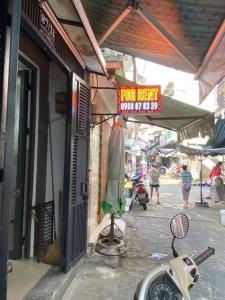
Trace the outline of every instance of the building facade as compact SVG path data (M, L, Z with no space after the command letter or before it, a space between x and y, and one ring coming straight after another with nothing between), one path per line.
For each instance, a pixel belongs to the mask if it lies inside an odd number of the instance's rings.
M18 0L1 3L1 17L0 27L3 38L1 42L1 77L1 99L0 103L1 111L1 138L0 159L1 163L0 202L1 207L0 232L0 291L1 299L6 299L7 291L7 266L8 258L14 259L33 258L38 261L42 260L50 244L56 239L60 255L57 262L60 271L66 272L86 253L87 237L89 180L90 110L90 89L88 73L99 71L105 75L104 59L96 54L90 66L83 56L82 51L78 51L76 41L70 39L71 30L67 28L60 18L60 1L53 2L51 6L44 1L30 1ZM81 6L65 7L65 10L82 17L79 25L83 28L84 35L83 40L90 49L96 49L95 38L85 31L87 21ZM72 31L76 33L77 29L73 26Z

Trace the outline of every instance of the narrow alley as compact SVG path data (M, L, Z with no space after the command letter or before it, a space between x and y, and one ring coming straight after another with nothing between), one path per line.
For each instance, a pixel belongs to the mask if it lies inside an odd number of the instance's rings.
M147 211L144 211L140 206L136 206L131 212L125 214L123 217L126 223L126 235L127 253L121 258L119 267L114 269L107 266L92 257L86 258L85 268L76 277L65 294L62 300L70 300L74 299L85 300L129 300L133 299L134 292L139 281L153 268L160 264L165 263L172 258L171 243L172 239L172 235L170 231L170 218L182 210L181 189L178 180L173 180L165 177L161 179L160 195L161 199L161 204L157 206L155 197L153 197L153 203L148 205ZM225 291L224 278L225 267L224 263L225 255L224 244L225 228L221 225L219 211L225 203L214 204L209 200L210 208L196 208L195 203L199 198L199 187L193 187L191 193L191 208L182 212L187 214L189 218L190 224L188 235L185 239L177 241L177 249L179 254L186 253L190 255L196 252L200 252L209 246L215 247L216 251L216 255L212 257L199 268L201 278L198 283L191 292L192 299L217 300L224 300Z
M136 287L140 280L158 265L169 262L172 257L171 244L173 237L170 231L171 218L181 212L187 214L190 222L189 234L182 240L177 240L176 245L179 253L192 255L204 251L208 246L216 249L216 254L199 268L201 279L191 293L192 299L213 300L225 300L225 249L224 245L225 225L225 105L225 0L154 0L0 0L0 241L0 300L120 300L133 299ZM209 254L214 254L214 249L208 249L195 263L186 257L175 255L178 259L172 262L167 274L161 273L154 277L146 293L151 300L177 298L175 294L182 293L184 299L189 299L187 289L198 280L197 265ZM148 203L145 180L158 192L160 173L160 204L154 195L153 203ZM211 186L209 208L204 207L204 200L198 184ZM189 224L185 215L176 217L175 227L184 233ZM171 292L169 284L164 284L164 275L182 285ZM186 204L192 184L190 209L184 209L182 201ZM137 204L129 211L131 199L142 202L142 207ZM183 185L183 200L180 182L177 178L181 178ZM120 237L116 225L121 227ZM128 200L123 202L124 194ZM203 195L207 192L204 186Z

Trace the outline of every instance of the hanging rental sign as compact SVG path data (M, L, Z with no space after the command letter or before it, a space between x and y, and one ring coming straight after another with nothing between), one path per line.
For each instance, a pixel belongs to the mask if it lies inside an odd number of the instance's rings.
M161 90L159 85L141 85L137 86L120 86L118 89L118 95L117 99L118 113L131 114L147 114L160 113L161 95Z

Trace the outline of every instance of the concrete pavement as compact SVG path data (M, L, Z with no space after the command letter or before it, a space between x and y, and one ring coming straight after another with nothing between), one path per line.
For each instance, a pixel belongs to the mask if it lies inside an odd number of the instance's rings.
M119 267L115 269L109 268L104 264L90 257L85 260L85 265L76 277L62 298L64 300L129 300L133 299L134 292L138 282L143 278L146 273L160 264L167 262L172 256L170 245L172 240L172 236L170 232L170 218L182 210L181 188L177 180L172 180L165 178L161 182L160 193L161 191L161 205L156 205L156 197L153 197L153 203L149 204L147 211L144 211L140 206L136 206L131 212L125 214L123 218L126 222L126 235L127 253L121 258ZM190 228L187 237L183 240L178 240L176 248L180 254L198 252L202 251L209 246L214 246L217 254L199 267L201 277L195 288L191 291L192 299L225 300L225 227L221 225L219 210L225 207L225 202L217 204L212 204L209 199L210 208L198 208L194 206L195 201L198 201L200 193L198 187L193 187L190 196L191 208L185 211L189 218L190 222Z

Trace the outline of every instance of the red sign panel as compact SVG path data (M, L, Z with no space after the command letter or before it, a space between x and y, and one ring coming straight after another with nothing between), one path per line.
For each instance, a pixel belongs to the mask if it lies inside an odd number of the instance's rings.
M159 85L141 85L139 86L120 86L118 89L118 96L117 101L118 109L118 113L131 114L140 114L160 113L161 95L161 90Z

